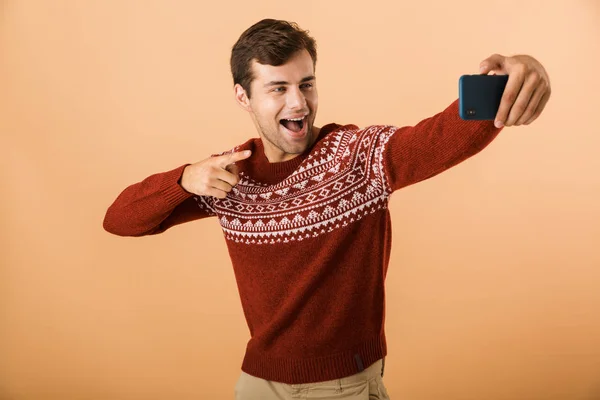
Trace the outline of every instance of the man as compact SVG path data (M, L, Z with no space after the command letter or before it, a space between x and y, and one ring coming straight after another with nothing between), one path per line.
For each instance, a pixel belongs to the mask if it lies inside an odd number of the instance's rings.
M549 78L540 63L528 56L492 56L482 62L480 73L509 74L509 80L495 121L461 121L456 100L443 111L411 127L339 125L332 123L319 127L314 126L318 105L315 71L317 57L315 40L293 23L266 18L246 30L233 47L231 57L235 99L249 113L260 137L252 139L230 151L151 176L126 188L108 209L103 226L108 232L123 236L157 235L175 225L216 215L225 235L250 335L235 392L238 399L287 399L308 394L316 398L389 398L383 382L383 361L386 354L384 285L391 247L391 221L387 206L392 192L430 178L454 166L484 149L505 126L529 124L540 115L550 96Z

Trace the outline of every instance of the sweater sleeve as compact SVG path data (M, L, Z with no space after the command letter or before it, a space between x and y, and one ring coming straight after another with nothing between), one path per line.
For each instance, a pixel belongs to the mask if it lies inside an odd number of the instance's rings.
M124 189L107 210L103 223L103 227L107 232L121 236L137 236L152 235L160 233L175 225L215 215L212 205L212 197L197 196L184 190L179 183L184 169L189 163L172 170L152 175L140 182L131 185Z
M496 128L492 121L470 121L462 120L458 113L458 98L442 112L421 121L417 125L397 128L384 137L380 137L383 143L382 164L384 174L391 192L433 177L465 160L481 151L491 143L503 128Z

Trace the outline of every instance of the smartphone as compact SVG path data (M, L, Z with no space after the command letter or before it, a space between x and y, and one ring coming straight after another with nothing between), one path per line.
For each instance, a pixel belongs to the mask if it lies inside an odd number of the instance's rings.
M500 104L508 79L508 75L462 75L459 79L459 116L464 120L494 120L498 111Z

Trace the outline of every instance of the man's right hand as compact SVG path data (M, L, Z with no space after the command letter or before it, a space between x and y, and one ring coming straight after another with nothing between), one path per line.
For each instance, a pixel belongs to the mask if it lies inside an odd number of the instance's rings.
M251 151L247 150L242 152L230 153L213 157L204 160L187 166L184 170L181 179L181 185L183 189L190 193L203 196L210 196L220 198L225 198L226 196L239 181L238 169L234 162L243 160L251 156Z

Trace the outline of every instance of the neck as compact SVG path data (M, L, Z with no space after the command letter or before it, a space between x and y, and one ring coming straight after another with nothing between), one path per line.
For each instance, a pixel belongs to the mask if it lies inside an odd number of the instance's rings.
M259 132L261 140L263 144L263 148L264 154L267 159L270 163L277 163L289 161L297 157L301 154L308 150L316 141L319 135L321 128L312 126L311 144L301 153L287 153L283 152L279 149L273 144L269 141Z

